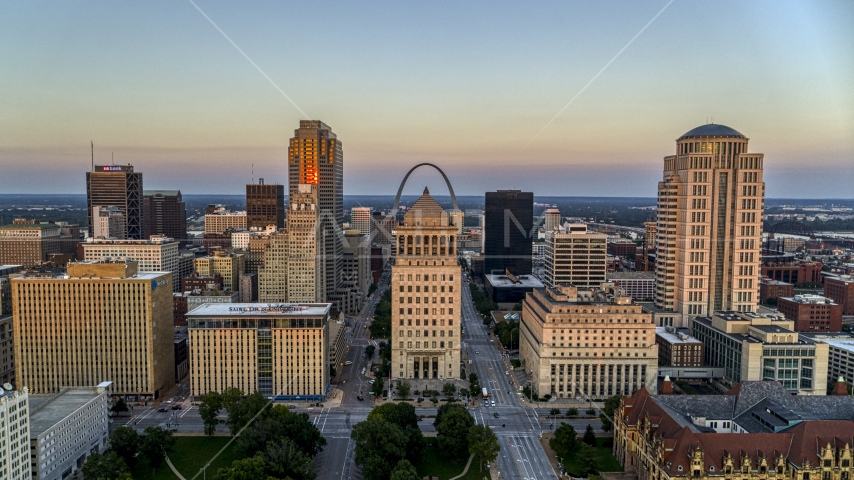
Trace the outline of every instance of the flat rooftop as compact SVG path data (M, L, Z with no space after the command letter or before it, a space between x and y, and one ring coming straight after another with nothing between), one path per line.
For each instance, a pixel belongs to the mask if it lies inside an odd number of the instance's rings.
M656 336L660 337L666 341L671 344L703 344L699 340L695 338L685 334L681 334L684 338L680 337L680 332L671 332L667 331L666 327L656 327Z
M645 280L654 281L655 277L655 272L625 271L627 272L614 272L606 275L607 281L620 280Z
M187 313L187 317L207 318L212 317L252 317L281 318L315 316L326 316L330 311L332 303L282 303L278 304L258 303L231 303L223 304L207 303L200 306Z
M486 274L485 276L487 280L493 287L500 288L541 288L545 286L543 284L538 278L533 275L521 275L515 276L517 281L515 282L509 277L505 275Z
M813 339L822 341L832 347L847 351L852 354L854 354L854 338L847 340L826 340L819 338L812 337Z
M59 422L69 416L95 398L100 394L96 388L70 388L55 395L29 395L30 434L30 438L34 439Z

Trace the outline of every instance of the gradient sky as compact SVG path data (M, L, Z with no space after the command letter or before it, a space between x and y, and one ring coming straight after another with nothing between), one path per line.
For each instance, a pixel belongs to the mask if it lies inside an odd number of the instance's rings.
M408 167L427 160L445 169L458 194L481 194L487 190L518 188L545 195L654 196L664 156L675 153L675 138L711 117L748 135L751 151L764 153L768 197L854 198L854 1L674 1L540 136L536 134L667 4L669 0L612 2L252 2L194 1L309 117L327 122L344 144L346 194L394 194ZM134 163L148 189L180 188L184 193L241 193L253 176L285 183L287 142L303 115L226 40L188 0L135 2L0 2L0 193L85 193L85 171L90 167L90 139L95 142L95 163ZM425 184L438 193L446 190L437 174L425 169L411 176L405 193L418 194Z

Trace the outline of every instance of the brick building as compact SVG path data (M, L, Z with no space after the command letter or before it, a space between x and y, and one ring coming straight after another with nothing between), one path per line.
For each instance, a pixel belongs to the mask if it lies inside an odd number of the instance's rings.
M704 347L703 343L687 334L678 331L672 327L656 327L656 343L658 346L658 352L659 362L666 366L702 366L704 357L703 349Z
M850 276L842 276L837 278L828 277L824 283L824 295L842 306L842 315L854 315L854 277Z
M607 242L607 252L609 255L618 256L622 258L634 259L637 251L637 246L635 243L628 240L612 240Z
M811 262L810 263L783 265L776 264L774 265L763 265L760 270L761 275L776 280L794 284L811 282L812 283L822 283L822 264L819 262Z
M790 283L780 281L767 278L762 278L759 285L760 289L760 303L767 304L769 299L773 299L775 300L780 297L790 297L794 296L794 285Z
M816 295L796 295L792 297L780 297L777 301L777 308L786 318L794 321L795 331L812 333L817 332L840 332L842 324L842 306L825 297Z

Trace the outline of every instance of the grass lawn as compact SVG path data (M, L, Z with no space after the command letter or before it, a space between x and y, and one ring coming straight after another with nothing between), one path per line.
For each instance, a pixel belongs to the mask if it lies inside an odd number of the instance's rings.
M177 436L174 452L169 456L177 470L189 480L229 441L230 437ZM165 463L157 469L153 478L151 469L139 464L132 473L135 480L176 480L177 478ZM207 469L207 475L214 476L219 468L230 466L233 461L239 459L233 448L233 442Z
M420 461L415 464L419 476L438 476L439 480L446 480L454 477L460 474L464 469L468 458L460 462L452 462L440 455L435 445L436 439L431 437L424 438L428 445L423 457ZM477 458L472 463L467 474L461 479L466 480L480 480L485 477L489 479L489 472L484 468L482 472L478 473Z
M597 467L600 472L622 472L623 469L614 457L612 453L612 445L613 440L610 438L597 438L597 444L595 457ZM579 466L577 462L577 454L574 455L568 459L564 459L564 467L570 475L577 477L580 476Z

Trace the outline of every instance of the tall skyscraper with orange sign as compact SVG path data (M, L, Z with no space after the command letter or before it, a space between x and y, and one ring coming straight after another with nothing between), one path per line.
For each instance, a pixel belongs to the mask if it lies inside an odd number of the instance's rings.
M302 120L299 127L290 140L288 158L289 202L306 195L306 192L313 192L316 197L317 221L315 225L317 243L316 254L322 257L316 263L322 271L312 276L323 279L324 285L317 291L324 292L325 298L315 298L316 302L335 302L340 309L343 299L337 297L347 294L338 289L342 285L343 259L343 244L337 240L343 219L343 151L342 144L329 126L318 120ZM299 255L299 252L288 252L292 255ZM289 231L292 226L289 220Z

